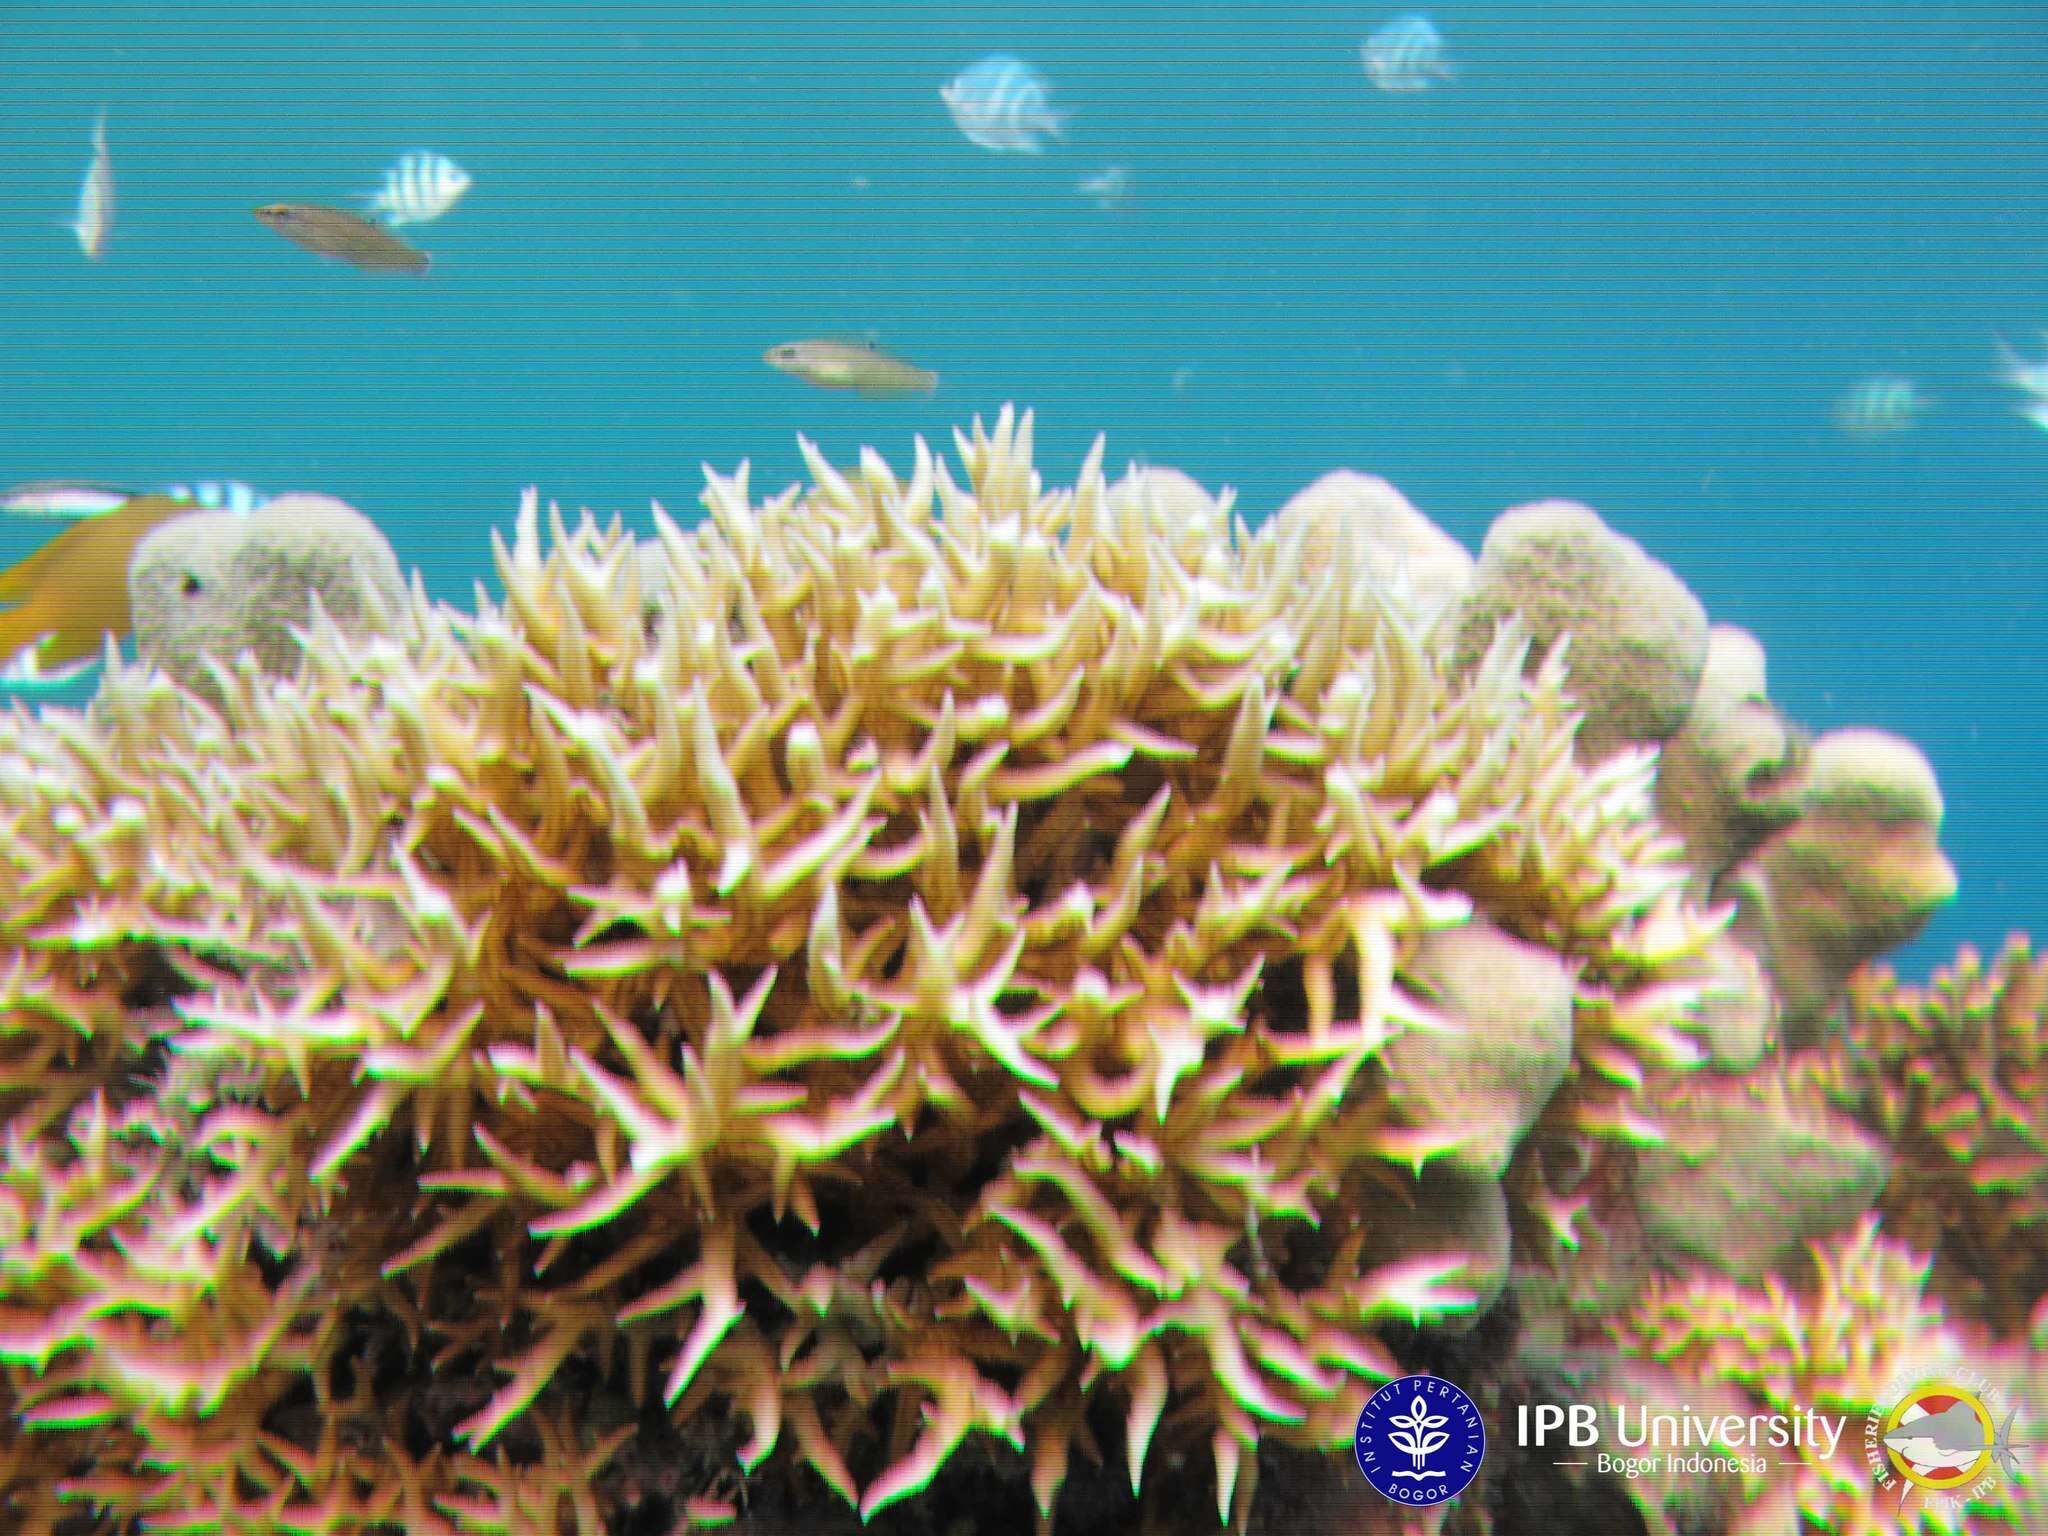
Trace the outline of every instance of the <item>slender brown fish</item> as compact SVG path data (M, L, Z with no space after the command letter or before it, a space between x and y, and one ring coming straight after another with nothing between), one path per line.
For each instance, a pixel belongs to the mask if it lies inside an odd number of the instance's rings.
M860 340L815 339L780 344L766 351L762 361L778 370L823 388L848 389L867 396L892 397L932 393L938 382L938 375L885 353L871 341Z
M273 230L307 250L345 262L361 271L426 274L432 258L381 226L347 211L319 205L275 204L255 208L255 216Z

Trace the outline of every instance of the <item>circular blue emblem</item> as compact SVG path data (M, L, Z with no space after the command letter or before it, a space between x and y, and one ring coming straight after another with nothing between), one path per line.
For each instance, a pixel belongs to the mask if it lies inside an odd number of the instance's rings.
M1353 1447L1360 1470L1375 1489L1394 1502L1414 1506L1438 1505L1462 1493L1474 1479L1485 1452L1485 1429L1477 1406L1463 1389L1440 1377L1414 1375L1387 1382L1374 1393L1359 1414Z

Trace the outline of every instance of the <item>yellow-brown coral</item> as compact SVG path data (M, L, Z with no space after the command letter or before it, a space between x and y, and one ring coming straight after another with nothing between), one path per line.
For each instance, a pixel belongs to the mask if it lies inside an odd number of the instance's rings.
M1577 978L1572 1066L1546 1117L1562 1134L1649 1134L1634 1086L1693 1057L1682 968L1716 929L1680 902L1683 873L1650 815L1647 755L1578 766L1559 657L1527 679L1510 630L1463 683L1344 555L1344 531L1281 518L1254 538L1219 509L1163 508L1137 479L1112 490L1092 455L1072 492L1045 493L1030 463L1030 420L961 440L965 486L920 446L907 483L870 454L847 476L807 449L816 485L752 507L744 476L710 478L707 522L645 555L615 526L541 529L530 498L497 561L505 598L464 617L416 600L406 646L315 628L296 679L226 668L212 703L143 670L114 670L91 713L0 721L0 1402L0 1462L18 1520L50 1525L22 1458L67 1466L62 1497L116 1519L240 1529L591 1530L596 1493L634 1477L614 1432L564 1439L570 1423L675 1435L730 1405L732 1470L801 1465L866 1519L915 1496L964 1449L1021 1461L1048 1524L1075 1453L1114 1460L1140 1490L1156 1443L1207 1454L1218 1516L1246 1518L1262 1443L1341 1447L1366 1382L1395 1368L1380 1331L1466 1306L1461 1255L1395 1254L1373 1221L1380 1196L1466 1134L1393 1113L1378 1058L1401 1031L1447 1026L1407 967L1426 934L1474 917L1568 957ZM729 1517L737 1479L718 1472L670 1501L703 1524ZM529 1471L584 1456L569 1484Z
M1869 968L1852 979L1844 1035L1808 1064L1836 1099L1892 1144L1897 1164L1882 1201L1887 1223L1900 1237L1935 1254L1937 1284L1961 1309L1981 1317L2001 1334L2019 1333L2048 1285L2048 957L2036 956L2024 939L2015 936L1989 966L1969 947L1925 986L1904 985L1886 968Z
M1758 1287L1740 1286L1708 1271L1655 1284L1619 1330L1622 1347L1672 1365L1687 1379L1736 1384L1772 1412L1814 1412L1844 1419L1845 1430L1830 1457L1810 1439L1784 1454L1760 1501L1748 1507L1729 1529L1732 1536L1774 1536L1778 1532L1813 1529L1845 1536L1876 1536L1904 1531L1940 1536L2004 1528L2027 1530L2015 1489L2004 1486L1957 1507L1920 1497L1902 1505L1899 1489L1881 1490L1863 1458L1862 1428L1871 1409L1890 1407L1890 1395L1970 1358L1983 1359L1926 1294L1927 1260L1879 1233L1876 1218L1866 1218L1852 1231L1813 1245L1815 1273L1809 1286L1794 1289L1772 1275Z

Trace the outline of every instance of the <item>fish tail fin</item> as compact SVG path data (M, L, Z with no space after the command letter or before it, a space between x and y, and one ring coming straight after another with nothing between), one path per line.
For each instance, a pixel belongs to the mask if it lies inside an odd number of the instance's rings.
M2014 388L2025 388L2023 381L2030 367L2025 358L2012 347L2002 335L1994 334L1993 339L1999 358L2001 381Z
M2018 1481L2021 1472L2015 1448L2010 1439L2018 1411L2016 1404L2008 1412L2004 1421L1997 1429L1990 1448L1994 1459L2014 1481Z

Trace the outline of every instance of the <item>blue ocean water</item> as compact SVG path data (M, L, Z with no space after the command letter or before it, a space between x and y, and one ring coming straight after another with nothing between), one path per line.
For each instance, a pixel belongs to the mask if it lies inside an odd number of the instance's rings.
M2036 0L1946 4L1454 4L1433 10L1460 73L1440 90L1396 98L1366 85L1357 44L1400 4L909 4L98 4L8 0L0 9L1 483L60 474L147 483L215 476L339 495L374 516L436 595L465 602L523 485L645 524L648 497L693 512L701 465L751 460L759 489L795 478L799 430L838 456L868 442L895 459L1009 400L1037 408L1041 463L1059 479L1103 430L1112 459L1177 464L1258 516L1337 465L1382 473L1471 548L1504 507L1549 495L1585 500L1682 574L1717 620L1748 626L1769 648L1773 697L1812 727L1875 724L1918 741L1939 770L1962 892L1903 961L1907 970L2048 915L2048 797L2044 793L2048 436L2016 418L1993 378L1996 334L2030 345L2048 318L2048 14ZM413 147L445 151L477 178L467 202L417 234L436 260L427 280L366 277L293 250L249 216L259 202L349 200ZM937 92L964 64L998 50L1034 61L1072 115L1070 137L1040 158L989 155L955 132ZM760 366L766 345L809 335L868 332L944 379L931 399L875 401L818 392ZM1915 377L1940 403L1919 429L1876 444L1844 439L1827 413L1846 384L1881 370ZM106 261L88 266L67 232L94 112L107 106L122 212ZM1135 168L1136 205L1102 213L1074 185L1111 162ZM13 560L48 529L6 527L0 557Z

